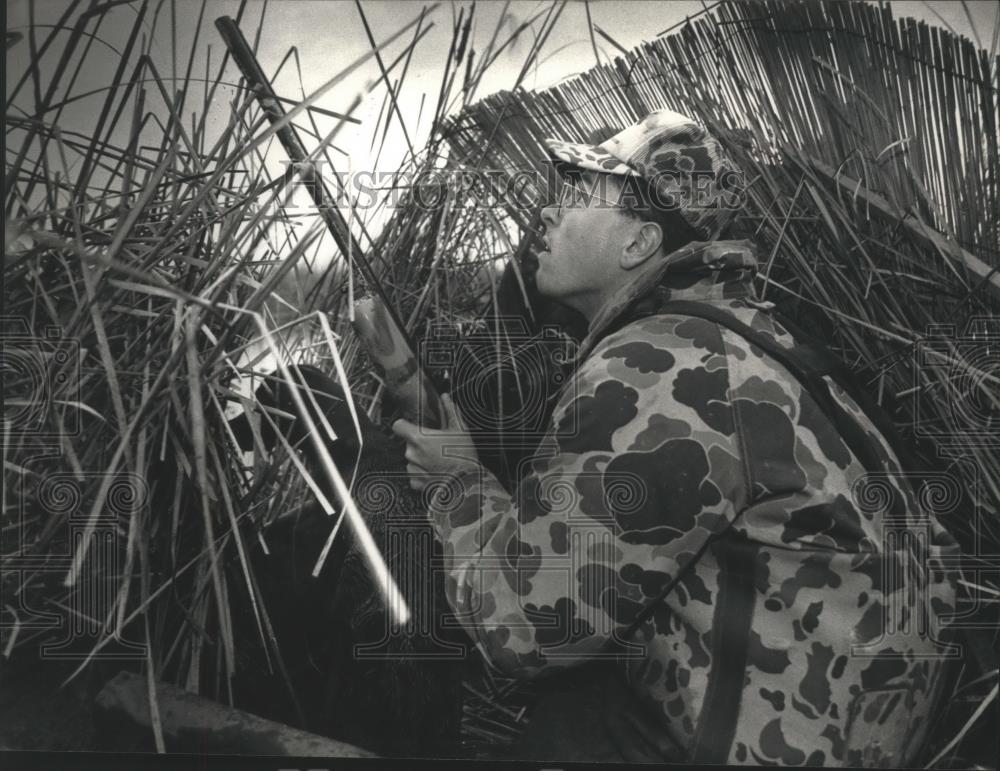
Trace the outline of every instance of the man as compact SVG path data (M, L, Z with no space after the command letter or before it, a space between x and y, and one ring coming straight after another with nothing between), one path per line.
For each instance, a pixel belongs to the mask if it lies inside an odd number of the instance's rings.
M449 426L436 432L399 420L393 430L406 439L411 484L418 490L446 478L456 482L435 497L428 516L445 550L448 601L484 655L505 672L526 678L612 657L615 676L645 706L662 735L663 759L801 765L905 765L916 757L942 680L944 648L935 638L954 601L954 587L934 561L956 546L931 516L920 510L886 439L842 387L793 371L802 357L786 358L795 341L755 298L751 283L756 263L750 243L718 240L740 204L737 170L704 127L664 109L596 147L549 140L548 149L568 181L559 204L543 210L547 251L539 256L538 290L581 311L590 322L577 369L560 396L549 430L511 495L477 463L457 412L446 398Z

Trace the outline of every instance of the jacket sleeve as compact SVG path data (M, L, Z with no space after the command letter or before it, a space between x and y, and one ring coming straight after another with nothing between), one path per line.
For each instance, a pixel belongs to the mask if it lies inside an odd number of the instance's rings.
M636 323L603 341L580 367L565 388L553 414L552 422L512 495L487 470L463 473L449 496L437 495L430 510L432 524L443 546L447 601L487 658L507 674L528 678L544 670L565 668L592 658L656 595L708 537L732 516L734 491L743 487L740 463L735 450L725 384L703 364L705 352L680 339L679 350L668 349L654 322Z

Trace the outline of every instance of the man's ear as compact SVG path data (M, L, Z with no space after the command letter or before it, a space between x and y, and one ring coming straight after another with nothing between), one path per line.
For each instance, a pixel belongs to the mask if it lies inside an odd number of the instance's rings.
M659 252L663 239L663 234L660 226L652 222L641 222L640 226L633 231L632 236L623 249L620 259L620 266L625 270L631 270L637 268Z

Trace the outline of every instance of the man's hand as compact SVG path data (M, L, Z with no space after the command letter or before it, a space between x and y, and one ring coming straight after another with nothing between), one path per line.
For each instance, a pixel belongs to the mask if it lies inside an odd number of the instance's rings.
M480 467L474 443L458 410L450 396L446 394L442 398L445 425L441 431L418 426L401 418L392 424L392 431L406 441L407 447L405 455L411 488L421 492L429 483L447 476L457 474L463 470L476 469ZM450 454L444 454L447 446Z

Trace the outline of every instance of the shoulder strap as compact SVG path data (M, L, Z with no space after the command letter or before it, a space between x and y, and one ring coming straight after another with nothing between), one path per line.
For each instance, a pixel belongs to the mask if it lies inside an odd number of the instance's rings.
M884 468L873 441L861 426L832 395L824 377L835 376L839 386L843 384L842 372L845 368L842 362L825 348L799 343L789 348L782 346L772 338L742 322L732 313L707 303L691 301L673 301L665 304L657 311L696 317L714 322L740 335L783 365L799 382L814 400L856 457L869 472L882 472Z
M690 560L682 566L661 591L659 595L644 606L618 638L619 641L625 641L631 638L638 628L648 621L655 611L670 594L673 589L698 562L711 545L730 529L736 518L733 519L724 529L711 535L698 549Z
M658 311L701 318L714 322L741 335L784 365L812 396L866 470L880 472L884 470L869 436L857 422L832 396L823 378L828 375L850 395L883 436L900 461L915 469L925 466L922 460L903 443L887 414L856 382L844 363L825 348L800 342L789 348L782 347L772 338L754 329L723 309L706 303L693 301L673 301L663 305ZM962 635L969 644L970 651L982 674L997 671L998 664L994 641L978 629L962 627ZM711 543L729 531L732 521L725 529L713 535L665 588L659 597L642 611L626 632L630 634L648 619L690 567L694 565ZM798 342L809 338L791 322L783 318L779 321Z
M829 376L849 394L882 435L901 462L922 466L920 459L906 448L885 411L860 388L845 365L826 348L802 343L807 337L785 319L780 320L797 342L787 349L770 337L754 329L723 309L703 302L687 301L671 301L657 309L657 313L671 313L700 318L714 322L740 335L782 364L812 397L855 456L869 472L883 472L884 467L871 437L832 395L824 378ZM629 625L620 639L627 640L647 621L710 547L729 533L739 518L738 514L723 529L711 535L688 562L680 568L655 599L646 604ZM979 629L962 628L965 640L970 643L972 657L982 674L997 672L996 643ZM707 737L700 734L695 744L695 757L703 761L707 759L725 762L732 739L731 731L723 737L709 725ZM722 705L728 698L738 705L742 690L742 681L732 676L735 687L725 688L722 700L717 693L715 701ZM736 614L740 622L739 632L734 628L730 634L742 638L749 629L749 619ZM732 721L713 715L714 723L727 725Z
M801 344L786 349L769 337L747 325L725 310L703 302L689 301L671 301L658 308L657 313L670 313L700 318L714 322L739 334L781 363L813 398L844 439L850 449L869 471L882 471L882 465L868 437L860 426L832 396L823 378L836 372L844 366L833 354L823 348ZM643 625L715 541L727 534L738 519L738 515L721 530L712 534L670 580L655 599L646 604L620 636L620 640L627 640Z

